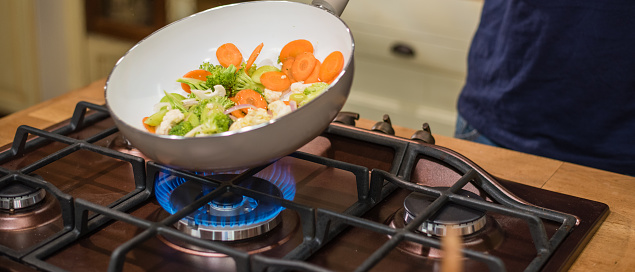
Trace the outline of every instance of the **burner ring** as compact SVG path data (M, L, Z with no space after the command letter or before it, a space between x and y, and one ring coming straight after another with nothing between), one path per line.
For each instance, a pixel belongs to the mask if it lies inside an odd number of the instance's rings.
M3 210L13 211L19 209L30 207L38 203L43 200L46 195L46 191L42 188L34 188L19 183L15 183L5 187L0 190L0 209Z
M196 237L208 240L221 241L235 241L255 237L265 233L273 229L283 220L277 215L272 218L264 222L247 226L234 226L228 227L210 226L192 225L188 224L188 220L184 218L174 225L180 231L193 236Z
M274 198L265 197L257 199L228 191L216 197L190 214L175 223L176 228L187 234L209 240L234 241L250 238L267 232L276 227L282 221L277 215L284 209L274 197L281 198L286 194L274 184L263 178L251 176L237 183L236 185L266 194ZM198 199L218 188L213 185L192 180L186 180L181 183L173 183L174 188L168 195L165 202L161 202L168 211L178 211L189 205ZM229 181L237 174L214 174L214 178L221 181Z
M448 203L438 211L434 215L419 226L416 230L429 235L442 236L446 235L448 228L458 229L462 235L469 235L477 232L484 228L487 222L487 218L484 211L477 210L469 207L463 206L453 203ZM413 192L404 199L404 220L406 224L410 223L414 218L418 214L429 206L436 198L417 192ZM465 190L461 190L456 194L476 199L482 199L479 195ZM447 189L444 187L440 187L436 189Z

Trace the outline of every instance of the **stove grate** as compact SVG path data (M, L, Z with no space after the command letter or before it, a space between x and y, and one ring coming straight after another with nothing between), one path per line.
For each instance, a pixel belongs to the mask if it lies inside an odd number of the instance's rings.
M76 107L69 124L52 131L41 130L28 126L21 126L17 129L12 147L0 153L0 165L15 158L19 158L43 146L55 142L68 145L67 146L32 163L17 169L10 169L0 166L0 188L13 183L22 183L28 186L44 188L49 193L53 195L60 202L63 225L63 229L57 233L32 246L18 250L16 250L0 244L0 251L9 256L17 259L22 258L36 249L40 252L51 252L56 250L80 236L101 226L107 222L107 218L94 215L87 217L82 206L85 201L63 192L41 177L32 174L37 170L74 153L80 150L92 152L131 164L133 180L136 190L109 204L109 208L118 211L124 211L136 205L150 197L149 187L145 183L145 161L141 158L112 150L104 147L92 144L118 131L116 127L102 131L94 135L81 139L64 136L80 130L84 127L109 117L108 111L102 106L80 101Z
M408 241L434 248L440 248L440 240L415 233L413 229L432 215L443 205L449 202L522 218L530 226L532 238L536 248L536 257L525 270L530 271L539 271L577 223L577 218L565 213L539 208L516 198L483 170L459 154L441 147L407 141L396 137L386 137L378 133L356 133L358 129L336 124L330 126L324 133L334 137L348 137L352 132L358 140L387 147L395 152L389 169L377 169L299 151L292 153L290 157L350 172L355 178L357 201L341 212L306 205L277 196L238 186L240 181L255 175L270 165L265 165L249 169L228 180L216 180L213 175L204 175L175 169L132 155L105 148L94 143L117 132L116 126L84 139L74 139L65 135L109 117L107 110L102 106L81 102L77 107L69 124L59 129L49 132L25 126L19 128L12 148L0 154L0 164L53 141L65 143L67 147L19 170L8 170L0 167L0 186L18 180L30 185L40 185L53 192L63 204L64 231L57 236L23 252L16 252L0 247L4 254L46 271L64 271L45 260L54 253L110 222L121 221L139 228L140 232L116 248L110 255L108 271L122 271L127 254L150 239L161 236L227 255L235 261L236 271L267 271L288 270L311 271L330 271L325 268L307 261L337 236L351 227L360 228L391 237L357 267L355 271L369 271L402 241ZM200 239L181 232L173 227L176 222L202 207L210 201L228 191L259 200L265 199L297 213L302 231L302 242L281 258L249 253L235 249L219 242ZM78 150L87 150L128 162L132 165L135 186L135 190L111 204L106 206L62 193L44 181L27 175L33 171ZM176 177L213 185L214 189L195 201L163 219L156 222L134 216L127 212L140 204L151 200L155 193L156 176L168 173ZM414 218L412 223L401 229L393 228L383 223L365 219L364 215L397 190L404 190L422 193L437 198L433 203ZM421 156L440 161L461 174L449 190L440 190L414 183L410 178L417 161ZM506 271L505 265L499 257L468 249L461 249L466 257L485 264L491 271ZM487 193L491 201L477 201L455 193L468 184L475 186ZM542 222L543 219L558 222L560 226L550 238ZM27 142L30 135L38 137Z

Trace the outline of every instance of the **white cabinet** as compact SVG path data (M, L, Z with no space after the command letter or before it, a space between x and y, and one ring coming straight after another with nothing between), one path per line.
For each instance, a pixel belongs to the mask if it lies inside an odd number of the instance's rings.
M381 120L383 114L389 114L393 124L418 129L425 122L429 123L433 133L449 136L453 135L456 116L456 101L465 79L467 53L472 36L478 24L482 5L482 1L456 0L398 0L392 1L370 0L360 1L350 0L341 18L350 26L356 45L356 71L352 90L344 110L359 112L362 117L374 120ZM413 55L401 55L392 51L397 46L411 50Z
M449 136L453 135L456 116L456 100L465 80L467 52L474 32L478 24L483 1L475 0L350 0L341 17L351 29L355 42L355 75L351 93L343 110L358 112L364 118L381 121L383 114L389 114L393 124L418 129L425 122L429 123L433 133ZM393 48L398 45L411 50L415 54L409 57L393 53ZM306 4L311 1L298 1Z

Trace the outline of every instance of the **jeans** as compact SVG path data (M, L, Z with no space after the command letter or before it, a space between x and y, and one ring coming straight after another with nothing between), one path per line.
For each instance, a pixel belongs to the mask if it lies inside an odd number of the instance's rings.
M455 134L455 138L457 138L479 143L488 145L492 146L501 147L499 145L488 138L484 136L467 122L462 116L458 115L456 123Z

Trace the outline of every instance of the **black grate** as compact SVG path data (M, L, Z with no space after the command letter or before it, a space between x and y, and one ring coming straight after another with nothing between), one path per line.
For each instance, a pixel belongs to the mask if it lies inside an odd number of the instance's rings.
M415 143L371 133L358 133L353 129L339 125L332 125L323 133L337 137L354 134L358 140L388 147L394 151L394 157L389 170L372 169L349 162L341 161L298 151L288 156L298 159L350 172L356 179L357 201L342 212L309 206L235 185L240 181L264 169L269 165L250 169L230 180L220 181L208 176L182 170L176 170L154 162L146 162L143 158L115 151L93 143L119 132L115 126L83 139L77 139L65 136L110 116L103 106L80 102L69 124L50 132L24 126L19 128L11 148L0 154L0 164L52 142L65 143L66 147L34 163L16 170L10 170L0 167L0 187L15 181L40 186L53 193L62 205L64 226L63 230L39 244L19 252L0 245L3 254L46 271L64 271L46 260L51 254L113 221L121 221L143 230L111 253L108 271L122 271L128 253L148 240L159 235L225 254L234 259L237 271L272 271L276 270L329 271L325 268L305 261L349 227L361 228L392 237L355 270L368 272L402 241L418 243L428 247L441 248L438 239L416 233L413 228L429 218L444 204L450 202L475 208L521 218L527 222L536 248L536 257L525 270L530 271L539 271L577 223L576 217L565 213L545 209L518 201L484 171L459 154L441 147ZM303 238L300 244L281 258L243 252L219 242L202 240L185 234L171 227L175 222L227 191L257 199L268 199L298 214ZM127 162L132 166L134 190L116 201L105 206L63 193L43 180L30 176L33 171L79 150L86 150ZM127 211L153 198L155 177L165 174L214 185L216 189L158 223L133 216ZM365 214L396 190L408 190L436 197L436 201L414 219L413 223L402 229L397 229L363 218ZM450 189L443 191L409 182L410 174L421 155L440 161L460 173L460 177ZM466 257L485 264L492 271L505 271L504 262L498 257L468 249L462 249ZM480 201L455 194L468 183L486 192L491 201ZM561 225L550 238L546 231L542 219L557 222ZM30 135L38 137L28 141Z

